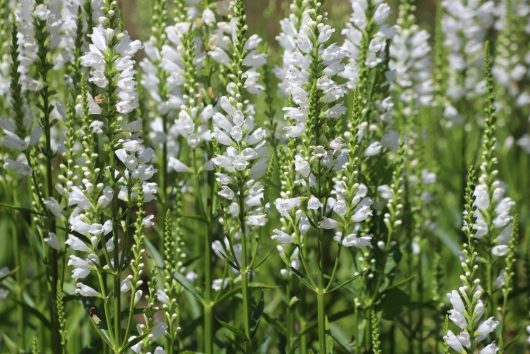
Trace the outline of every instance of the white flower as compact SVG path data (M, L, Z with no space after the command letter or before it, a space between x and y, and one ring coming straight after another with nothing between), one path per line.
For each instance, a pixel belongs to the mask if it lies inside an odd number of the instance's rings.
M490 202L489 197L488 187L484 184L478 184L475 188L473 195L475 198L473 205L477 207L479 209L487 209L489 205Z
M132 287L131 277L127 277L121 282L120 291L122 293L126 293L130 291Z
M283 245L287 244L291 244L293 241L293 237L285 232L281 230L277 229L274 229L273 232L274 233L271 237L271 239L275 240L279 243Z
M442 29L444 36L444 44L447 51L449 70L447 79L448 89L448 97L451 103L462 99L471 99L484 93L486 87L483 73L484 53L483 46L495 16L495 7L493 1L444 0L441 5L445 10L442 20ZM460 80L464 74L466 80Z
M167 324L162 321L155 321L154 327L150 335L150 338L154 341L155 341L165 335L168 327Z
M166 354L165 350L162 347L158 346L155 349L155 350L153 354Z
M365 151L365 156L367 157L371 157L377 155L381 152L382 148L382 147L381 143L376 141L377 142L372 142L367 148Z
M168 162L168 168L173 171L182 173L183 172L187 172L189 171L189 167L187 166L179 160L175 158L170 156Z
M103 208L105 208L109 205L112 200L113 196L113 193L112 188L107 186L103 189L102 194L98 199L98 205Z
M364 221L369 217L372 215L372 211L370 207L373 201L369 198L365 198L356 206L354 215L353 215L351 220L356 223L359 223Z
M280 214L280 215L284 217L288 217L290 211L299 206L300 206L301 202L301 198L297 197L293 198L290 198L286 199L278 198L275 200L275 204L276 208Z
M85 260L81 258L74 255L71 255L67 264L73 267L72 274L72 278L77 279L82 279L86 277L90 274L90 264Z
M52 232L48 232L48 237L43 240L52 248L56 250L60 250L61 248L61 246L56 234Z
M230 188L226 186L222 186L221 190L218 193L218 195L225 199L230 200L231 200L235 197L235 193Z
M336 220L329 218L325 217L319 222L318 226L323 229L333 229L337 227L338 226L338 222Z
M308 162L300 155L296 155L295 158L295 171L301 175L302 176L306 178L309 176L310 172L310 166Z
M265 225L267 220L266 215L251 215L247 217L247 224L250 226L263 226Z
M392 199L392 191L389 185L381 185L377 187L377 190L382 199L389 200L391 197Z
M202 19L205 24L209 26L213 25L214 24L216 20L214 12L209 8L206 8L203 12Z
M495 343L491 343L482 349L479 353L480 354L495 354L497 353L499 348L498 347Z
M32 169L31 168L28 164L26 159L24 155L21 154L17 160L13 160L7 157L4 161L4 168L13 170L20 176L27 176L31 174L32 173Z
M454 309L462 314L465 313L465 306L463 301L458 291L454 290L447 294L447 295Z
M87 236L91 228L91 225L87 223L83 220L84 216L81 214L73 216L69 219L71 230L79 233L85 236Z
M351 247L362 248L370 246L372 238L372 236L364 236L358 237L354 234L350 234L345 237L342 241L343 246L347 247Z
M476 340L480 342L481 341L483 340L491 333L496 329L499 323L499 322L493 319L493 317L491 317L486 320L480 324L480 325L476 331L475 336L476 334Z
M65 242L72 250L84 252L89 252L89 248L88 247L82 240L75 236L69 233L67 241Z
M385 53L384 48L386 40L392 37L394 33L393 29L385 23L389 16L390 8L387 4L381 1L376 2L373 6L378 6L374 12L369 11L368 2L351 0L352 14L342 33L345 38L343 48L347 53L347 57L349 60L341 74L348 82L347 84L349 88L354 88L357 84L361 64L359 60L362 52L366 52L366 59L365 64L369 67L374 67L381 64L384 60ZM376 24L369 32L367 26L371 23ZM367 49L362 47L368 43ZM369 18L372 14L373 18Z
M132 58L138 50L142 47L140 41L132 41L126 32L121 34L121 39L118 44L114 48L118 54L117 58L114 62L114 68L118 71L117 90L118 100L116 104L116 110L120 113L127 114L137 108L138 104L135 79L134 62ZM90 51L81 57L81 65L91 68L91 76L89 80L97 86L102 88L106 88L108 84L108 79L104 74L105 66L104 58L109 49L108 45L113 38L118 35L117 31L109 30L100 26L94 28L91 37L92 43L89 47Z
M377 8L374 15L374 21L379 25L383 24L387 19L390 15L391 9L389 5L385 3L380 3Z
M154 221L153 223L154 217L155 216L151 214L143 218L142 223L145 228L150 228L154 226Z
M95 120L91 122L89 126L91 130L92 133L98 135L103 134L103 130L104 124L103 122L98 120Z
M225 288L229 285L229 279L223 278L219 279L214 279L212 285L212 289L215 291L219 291Z
M509 247L506 245L497 245L492 248L492 255L499 257L502 257L507 255L509 250Z
M141 353L142 341L140 341L130 347L133 352L139 354ZM137 337L138 336L131 336L128 338L128 342L130 342L134 341Z
M465 329L467 325L467 322L465 318L464 314L452 308L449 312L449 319L456 325L462 329Z
M444 335L444 340L447 344L450 347L458 353L460 353L465 352L463 347L460 341L454 333L453 333L450 329L445 337Z
M319 199L312 195L309 199L307 204L307 208L310 210L316 210L320 209L323 205L320 201Z
M80 295L86 297L100 297L101 295L94 289L82 283L77 283L75 292Z
M51 197L48 199L44 200L44 202L43 202L48 210L56 217L60 217L62 214L62 208L61 206L55 198Z
M69 195L68 204L70 206L76 206L80 208L85 210L89 208L90 207L90 203L89 201L81 189L75 186L74 186L71 191Z

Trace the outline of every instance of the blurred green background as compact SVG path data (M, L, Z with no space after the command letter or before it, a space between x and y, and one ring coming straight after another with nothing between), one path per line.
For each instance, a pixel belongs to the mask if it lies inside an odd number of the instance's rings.
M272 46L276 45L275 37L280 30L279 21L287 15L289 11L290 0L245 0L247 12L248 21L251 33L258 33ZM149 35L148 26L151 15L151 0L122 0L122 5L125 10L124 13L127 27L132 36L143 40L147 39ZM329 14L329 18L339 31L349 16L350 16L351 10L350 0L325 0L325 7ZM437 0L416 0L418 20L422 27L431 30L434 22L436 4ZM397 6L400 0L387 0L394 10L392 15L397 17ZM226 6L229 1L227 0L216 1L222 6ZM168 0L169 3L173 0Z

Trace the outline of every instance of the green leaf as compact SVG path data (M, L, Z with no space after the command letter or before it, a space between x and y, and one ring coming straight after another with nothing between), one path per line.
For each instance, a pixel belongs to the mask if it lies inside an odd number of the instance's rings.
M149 251L149 252L153 257L155 261L157 267L162 268L164 267L164 262L162 257L155 246L154 247L153 243L146 238L144 238L144 241Z
M223 321L218 318L215 319L221 324L221 326L225 328L231 332L237 337L246 341L249 340L246 336L243 330L237 327L236 327L229 323Z
M326 315L325 317L325 330L326 350L327 354L333 354L333 350L334 340L330 330L330 324Z
M9 271L5 274L1 276L0 277L0 282L6 279L10 276L16 273L18 269L18 267Z
M137 337L132 340L127 342L125 345L120 348L119 352L122 353L124 352L136 344L140 342L147 337L150 333L152 329L149 329L151 330L145 332L141 335Z
M306 279L305 275L303 274L293 267L290 267L290 270L293 271L293 272L308 289L313 289L313 285L309 283Z
M250 321L250 325L251 337L253 338L256 332L259 325L260 319L263 313L264 309L264 300L263 291L261 291L260 294L260 299L255 309L252 313Z
M258 262L255 267L252 268L255 270L257 270L260 266L264 264L268 258L269 258L273 251L273 249L272 249L263 257L264 258L259 261Z
M2 207L19 211L25 212L31 214L39 215L42 216L46 216L46 214L41 213L28 208L20 207L4 203L0 203L0 207Z
M3 342L12 353L18 353L20 352L20 348L16 345L16 343L11 340L7 335L8 334L3 333L2 336Z
M383 314L383 318L388 320L392 320L396 318L404 309L410 306L410 298L408 294L397 288L392 288L394 289L389 289L383 292L381 297L382 299L377 307L381 310Z
M327 291L327 293L331 293L337 290L339 290L347 285L357 278L359 276L355 276L351 278L338 284L338 285L331 289L332 290Z
M192 295L201 302L205 302L204 301L203 297L199 295L193 285L183 276L179 273L177 272L173 274L174 279L182 285L186 291Z
M265 321L271 325L280 333L285 336L287 333L287 329L283 326L285 325L281 320L268 315L266 312L263 312L262 316L265 320Z
M214 306L221 303L231 297L240 293L241 293L241 286L236 286L225 292L215 301ZM275 289L279 286L275 286L253 282L248 284L249 288L256 289Z
M24 302L22 302L16 299L13 299L13 301L23 307L26 311L30 313L40 320L45 327L49 327L51 326L51 322L49 320L41 311L34 307Z

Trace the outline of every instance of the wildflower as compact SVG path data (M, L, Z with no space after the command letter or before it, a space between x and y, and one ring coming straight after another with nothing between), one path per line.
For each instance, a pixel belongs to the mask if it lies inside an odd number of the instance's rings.
M90 51L81 58L81 65L91 68L91 76L89 81L101 88L106 88L109 83L104 71L106 65L105 60L111 51L119 55L119 59L115 61L115 67L119 73L116 86L118 101L116 105L117 112L125 114L129 113L135 109L138 105L134 75L134 61L132 58L135 54L142 46L138 40L131 41L127 33L121 34L118 43L111 48L109 46L116 35L112 29L106 29L100 26L94 28L93 32L91 36L92 40L90 47Z
M417 108L426 106L431 102L433 87L430 73L431 63L430 55L429 35L427 31L419 29L413 13L414 7L409 4L403 4L400 8L400 12L395 36L391 40L389 51L390 58L389 67L394 75L394 79L392 83L393 89L400 99L409 106L405 109L405 113L416 113Z
M94 289L82 283L77 283L75 292L80 295L86 297L100 297L101 295Z
M341 32L345 39L342 49L345 50L349 60L341 74L348 82L348 87L353 88L357 86L359 78L359 70L364 65L370 68L374 68L382 63L385 57L385 44L388 39L392 38L395 32L394 28L385 23L390 15L390 9L388 5L381 0L377 0L361 1L351 0L352 14L349 21ZM367 11L371 6L376 7L375 13L371 14ZM364 49L363 45L368 45Z
M485 92L486 86L482 70L484 61L483 44L488 30L493 24L495 7L492 1L479 2L451 1L442 1L442 6L445 10L442 22L445 46L449 52L448 56L449 66L448 93L451 107L460 118L461 114L457 110L454 102L461 98L472 99ZM461 79L465 72L465 80Z

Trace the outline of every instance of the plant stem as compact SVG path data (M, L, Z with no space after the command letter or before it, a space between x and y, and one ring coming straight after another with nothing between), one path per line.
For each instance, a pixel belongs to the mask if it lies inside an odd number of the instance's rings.
M324 295L324 290L318 287L317 292L317 301L318 321L318 325L319 347L319 352L325 354L327 353L326 348L325 322L325 316Z
M205 353L210 354L208 353L213 353L213 312L213 306L211 300L208 302L205 301L203 312L204 310L204 349Z
M162 160L159 166L161 170L160 177L160 198L162 205L162 215L164 215L168 207L168 198L167 194L168 178L168 151L167 140L165 138L162 147ZM167 115L162 115L163 123L163 128L164 136L167 138L168 132L168 128Z
M207 231L204 246L204 258L205 281L204 288L205 286L204 309L203 308L204 315L204 350L206 354L213 354L213 339L214 335L213 330L213 313L212 290L211 288L212 284L212 251L211 246L213 239L213 232L211 218L207 225Z
M326 336L325 309L324 298L325 294L324 275L324 257L322 247L322 242L321 238L322 234L320 227L317 232L318 244L319 266L318 286L316 290L317 300L318 333L319 341L319 349L320 353L325 354L327 353L326 346Z
M113 310L114 314L114 320L115 340L116 344L121 344L121 302L120 279L119 241L119 234L117 222L118 220L118 202L117 198L113 198L113 208L112 213L114 229L113 237L114 249L113 259L114 261L114 271L113 278L114 306Z
M248 244L245 219L245 211L244 190L245 186L244 179L240 177L239 186L239 220L241 235L242 250L241 263L242 298L243 304L243 317L245 336L247 337L246 352L251 354L251 344L250 321L250 304L249 300L248 271Z
M305 318L305 316L303 312L299 312L298 314L300 319L300 330L301 334L300 343L300 353L303 354L307 354L308 352L308 347L306 331L307 325ZM306 298L306 292L302 290L301 295L301 302L302 306L297 307L300 309L303 308L306 308L307 301Z
M43 150L46 160L46 194L47 198L52 198L54 193L53 172L53 164L52 166L53 152L51 146L51 126L50 115L51 111L50 98L51 94L48 84L48 71L50 67L47 58L47 50L46 39L48 35L44 24L39 19L37 28L42 32L38 36L39 75L44 85L40 92L42 108L42 119L41 124L44 131L45 139L45 145ZM58 278L58 251L50 247L48 254L48 289L50 294L55 294L57 290ZM57 353L61 351L61 339L58 324L56 300L56 296L50 295L50 313L52 337L52 347L54 352ZM56 225L54 215L49 215L48 220L48 231L51 233L56 233Z
M287 354L292 352L291 345L292 332L293 320L293 313L290 302L292 296L291 292L292 280L288 278L286 289L287 306L286 311L287 324L286 325L286 350Z
M15 230L13 234L13 244L15 260L16 276L17 289L16 296L17 302L22 305L23 297L23 282L22 277L23 273L22 262L21 263L22 256L20 248L19 239L19 235L22 235L19 231L18 223L16 223ZM18 341L19 347L23 348L24 338L24 307L20 305L17 308L18 316L17 327Z

